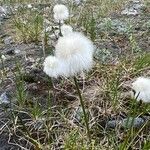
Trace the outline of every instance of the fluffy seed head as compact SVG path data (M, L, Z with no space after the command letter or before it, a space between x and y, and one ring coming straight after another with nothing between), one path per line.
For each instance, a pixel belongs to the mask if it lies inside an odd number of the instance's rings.
M53 9L54 15L54 17L55 21L60 22L58 21L63 21L67 19L68 19L69 15L69 11L67 7L66 6L61 4L56 4L58 5L55 5Z
M82 34L77 32L72 32L72 33L67 35L63 37L60 37L56 46L55 54L58 59L62 59L61 60L65 65L67 69L65 69L64 75L67 76L71 76L75 74L84 70L88 70L92 67L93 61L93 57L94 47L92 42L86 37Z
M61 31L63 36L70 34L73 32L73 28L71 26L67 25L66 26L65 24L61 26Z
M150 102L150 79L149 78L139 77L136 81L132 83L132 88L135 92L135 95L134 96L138 101L141 100L144 102Z
M45 60L43 66L44 64L44 72L51 77L56 77L60 74L59 65L59 60L54 56L48 56Z

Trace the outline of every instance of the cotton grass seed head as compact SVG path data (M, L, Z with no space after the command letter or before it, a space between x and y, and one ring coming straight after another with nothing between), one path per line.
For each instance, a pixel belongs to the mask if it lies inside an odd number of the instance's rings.
M56 22L61 22L67 19L68 19L69 15L69 11L67 7L66 6L61 4L58 4L54 6L53 10L54 14L54 18Z
M65 24L61 26L61 32L63 36L65 36L72 33L73 32L73 28L69 25L65 25Z
M55 77L59 76L60 72L59 67L59 60L54 56L48 56L45 60L43 66L44 64L44 72L51 77Z
M68 77L76 75L77 73L81 73L83 71L87 71L90 69L91 69L93 62L93 57L94 47L92 42L86 37L83 34L75 32L71 32L73 33L67 35L63 37L60 37L57 44L55 48L55 56L49 56L45 59L44 66L44 72L51 77L55 77L62 76Z
M142 77L140 77L136 79L137 80L132 83L132 88L135 92L135 95L134 96L138 101L141 100L144 102L150 102L150 79L148 78Z
M91 68L93 63L93 59L94 47L92 42L86 37L82 34L77 32L72 32L72 33L67 35L63 37L60 37L57 44L55 48L55 54L57 58L62 60L65 64L66 63L67 68L65 73L65 76L72 76L77 73L85 70L87 71Z

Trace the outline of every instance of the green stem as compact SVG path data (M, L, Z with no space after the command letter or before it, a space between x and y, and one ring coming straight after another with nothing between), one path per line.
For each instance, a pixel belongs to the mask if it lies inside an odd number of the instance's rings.
M78 82L76 77L74 75L74 80L77 91L79 96L80 102L83 112L85 124L86 126L87 134L90 144L91 142L91 137L89 128L88 117L85 110L84 102L82 97L81 92L79 88Z
M59 36L62 37L61 27L61 23L60 20L58 24L59 26Z

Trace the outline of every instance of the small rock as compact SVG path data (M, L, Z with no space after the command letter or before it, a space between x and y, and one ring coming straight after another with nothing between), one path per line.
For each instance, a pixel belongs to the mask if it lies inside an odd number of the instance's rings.
M75 4L79 5L81 2L81 0L74 0Z
M15 54L19 54L21 51L19 49L15 49L14 52Z
M3 13L6 14L7 12L6 8L2 7L1 5L0 8L0 13L3 14Z
M7 59L5 55L1 55L1 59L4 61Z
M145 123L145 120L139 117L134 118L132 117L128 117L130 118L123 119L122 123L122 127L126 128L130 128L133 127L137 128L141 126Z
M74 0L75 4L78 5L84 2L86 2L86 0Z
M95 51L95 55L94 55L96 59L105 64L111 62L113 57L112 52L110 49L102 48L104 49L98 49Z
M138 4L134 4L133 7L134 9L139 10L143 8L145 6L143 4L137 3Z
M10 8L7 6L0 6L0 20L2 21L4 19L8 19L10 14L11 14Z
M49 32L53 29L51 27L47 27L45 30L45 32Z
M135 16L140 14L142 9L144 6L141 2L142 1L134 0L130 2L129 6L126 6L128 7L124 9L121 13L123 15L127 15L128 16L132 15Z
M7 13L7 11L4 7L0 6L0 16L1 20L5 18Z
M81 107L78 107L75 112L74 117L73 115L74 122L81 122L81 121L83 117L83 111Z
M97 30L99 33L104 32L108 32L109 34L120 33L118 34L122 33L120 34L124 33L123 34L127 32L129 29L129 24L126 22L118 19L104 18L104 20L103 18L99 24L98 23Z
M108 121L107 125L106 123L107 128L116 128L117 126L121 126L120 127L128 129L132 127L137 128L141 127L145 122L145 119L144 119L140 117L132 118L134 117L128 117L130 118L126 118L121 120L122 119L118 120L112 120Z
M8 36L10 37L6 37L4 40L4 44L9 45L13 43L13 41L12 37Z
M119 125L120 125L121 121L120 123L120 120L110 120L109 122L108 120L107 127L108 128L114 128Z
M127 8L120 13L123 15L131 15L135 16L139 14L138 11L133 8Z
M8 97L6 93L7 92L5 92L1 94L0 99L0 104L9 104L10 102Z
M32 8L32 4L29 4L28 3L27 8L31 9Z

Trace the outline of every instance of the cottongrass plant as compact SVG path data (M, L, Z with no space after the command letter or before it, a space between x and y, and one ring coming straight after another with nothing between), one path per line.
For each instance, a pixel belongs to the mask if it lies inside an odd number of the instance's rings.
M93 61L93 57L94 47L91 41L82 34L77 32L73 32L63 37L60 37L55 47L55 55L53 56L49 56L45 59L44 66L44 72L50 76L53 77L57 78L59 76L63 76L68 77L73 76L78 74L76 73L80 73L83 71L87 71L92 67Z
M86 37L82 34L77 32L73 32L69 34L68 34L63 37L60 37L56 45L55 50L55 55L53 56L49 56L45 59L44 64L44 72L51 77L55 77L56 78L60 76L69 77L73 77L74 79L75 84L79 97L81 106L83 111L85 124L86 125L87 135L90 142L91 140L90 131L89 129L88 116L86 112L84 103L83 99L77 80L76 75L84 71L88 71L92 67L93 63L93 59L94 47L92 42Z
M61 4L56 4L58 5L55 5L53 9L54 17L55 21L58 22L62 22L63 24L64 20L68 19L69 15L69 11L67 7L66 6Z
M64 25L61 26L61 30L62 36L64 36L72 33L73 32L73 28L69 25L64 24Z
M68 8L64 5L60 4L58 4L54 6L53 10L54 16L53 14L55 22L57 22L59 26L59 35L62 36L61 29L61 24L63 24L65 20L69 18L69 12Z
M133 89L135 93L134 96L137 100L138 101L142 100L142 101L146 103L150 103L150 79L148 78L142 77L140 77L136 79L137 80L133 82L132 85L132 89Z

